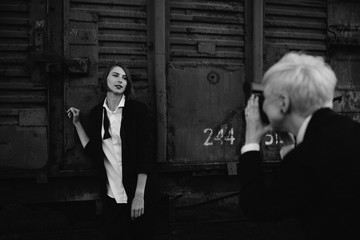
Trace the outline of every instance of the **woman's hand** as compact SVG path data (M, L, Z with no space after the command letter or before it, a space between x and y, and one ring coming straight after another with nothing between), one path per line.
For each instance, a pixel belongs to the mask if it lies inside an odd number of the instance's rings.
M82 145L83 147L84 149L89 141L89 138L82 126L81 122L80 121L80 110L76 108L72 107L70 107L66 112L69 118L73 117L72 118L73 123L76 129Z
M257 96L253 95L252 94L248 101L247 106L245 109L246 129L245 144L254 143L260 143L261 140L264 135L271 129L270 125L265 125L261 120L259 109L259 100Z
M70 107L67 111L68 118L71 118L72 117L73 124L75 125L79 123L80 123L80 110L76 108L72 107Z
M135 195L132 201L131 208L131 219L134 220L134 219L139 217L143 215L144 213L144 195L140 193L135 193Z

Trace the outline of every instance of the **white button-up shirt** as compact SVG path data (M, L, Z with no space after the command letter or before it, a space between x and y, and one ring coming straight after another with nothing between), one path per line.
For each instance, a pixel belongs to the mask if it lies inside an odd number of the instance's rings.
M104 159L104 163L107 175L108 180L107 189L107 195L115 199L117 203L127 203L128 198L123 185L122 168L122 143L120 135L120 131L122 118L122 111L125 104L125 96L123 96L120 102L115 111L111 111L107 105L105 100L103 106L106 110L107 115L109 120L109 132L112 138L108 138L102 141L102 147L105 155ZM104 117L103 115L101 135L103 139L105 131L104 130Z

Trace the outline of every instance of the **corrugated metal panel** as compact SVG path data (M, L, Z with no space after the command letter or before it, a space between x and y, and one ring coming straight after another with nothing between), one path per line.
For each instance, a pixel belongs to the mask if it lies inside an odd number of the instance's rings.
M98 44L99 48L98 53L99 77L101 77L104 70L107 65L115 61L123 63L129 67L133 77L135 87L140 88L147 87L147 2L143 0L139 1L119 1L107 0L103 1L87 0L71 0L70 7L71 11L79 13L84 12L93 13L97 15L98 19Z
M237 65L244 64L244 1L205 1L199 0L195 1L185 0L172 0L170 3L170 60L172 63L185 64L208 64L231 65Z
M359 21L360 17L360 6L359 1L328 0L328 23L330 42L331 45L354 46L360 46L360 25Z
M30 41L30 33L31 27L30 23L28 1L19 1L15 2L11 1L6 2L2 1L0 4L0 26L0 52L1 56L0 75L0 87L1 91L0 98L1 109L13 108L17 109L33 107L42 108L44 103L46 103L46 88L43 82L33 82L31 78L31 70L25 67L29 55Z
M360 122L360 55L360 3L355 1L330 0L328 7L328 25L329 29L328 33L329 37L329 51L330 63L336 74L338 79L337 90L337 94L334 103L334 107L335 111L348 116L356 121Z
M104 1L90 0L66 0L64 7L64 28L65 34L64 47L68 65L69 77L64 85L65 89L65 103L67 107L74 106L82 110L83 122L86 128L86 126L90 109L96 105L102 96L99 87L99 81L103 74L103 72L108 65L115 62L120 62L128 66L131 71L137 98L141 101L146 101L147 93L149 89L148 82L148 51L147 47L148 43L147 35L148 31L147 14L147 1L143 0L137 1L103 0ZM79 142L78 141L71 121L65 120L65 128L64 132L66 159L64 167L68 169L80 168L82 169L90 167L88 159L85 158Z
M327 0L317 0L313 1L305 0L300 1L294 0L283 1L281 0L265 0L265 21L264 25L265 45L265 70L282 56L285 52L292 51L306 51L307 53L326 56L327 45L326 41L327 33Z
M241 113L244 105L243 85L245 81L244 30L244 1L170 1L170 67L167 81L168 113L168 156L171 163L197 165L204 167L227 164L228 174L237 174L232 169L239 156L239 147L241 143L243 124Z
M44 166L47 160L47 104L48 100L47 91L47 86L38 63L31 57L35 54L42 54L44 43L44 19L34 17L45 13L45 5L36 1L25 1L19 0L13 1L7 0L0 3L0 105L0 135L3 136L0 145L0 167L29 168L38 168ZM38 12L34 13L33 9L37 7Z

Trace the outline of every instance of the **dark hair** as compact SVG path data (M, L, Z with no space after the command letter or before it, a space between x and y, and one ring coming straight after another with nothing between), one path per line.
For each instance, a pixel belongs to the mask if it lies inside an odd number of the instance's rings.
M116 63L108 66L105 70L101 79L101 90L106 93L109 89L107 81L107 78L112 69L117 66L123 69L127 77L127 86L124 92L125 96L127 100L131 99L135 99L135 94L133 85L130 72L129 69L122 64L120 63Z

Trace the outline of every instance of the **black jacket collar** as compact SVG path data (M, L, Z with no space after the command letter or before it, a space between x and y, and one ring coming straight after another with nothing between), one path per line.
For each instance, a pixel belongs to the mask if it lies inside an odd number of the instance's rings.
M305 133L304 140L305 141L312 138L312 136L318 132L318 130L322 128L322 127L325 123L327 121L333 116L337 114L331 109L329 108L321 108L313 113L313 115L310 121Z

